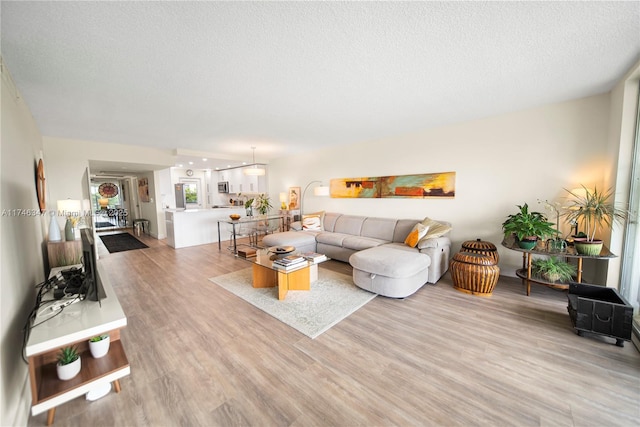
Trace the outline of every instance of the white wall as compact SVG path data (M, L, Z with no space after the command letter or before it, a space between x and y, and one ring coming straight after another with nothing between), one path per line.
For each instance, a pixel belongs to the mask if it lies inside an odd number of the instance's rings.
M55 209L56 201L62 199L82 199L82 190L84 183L83 175L91 160L135 163L136 164L149 165L150 170L161 165L168 167L174 163L174 157L172 151L140 146L134 146L91 141L75 140L63 138L43 137L43 143L45 158L50 170L51 198L47 201L48 208ZM153 208L145 204L143 217L148 214L153 225L154 235L157 231L157 224L155 203L156 199L154 193L150 193L154 197ZM149 172L150 192L154 179L154 174ZM63 225L62 218L58 221Z
M314 197L308 190L303 204L306 212L321 210L363 215L420 219L426 216L452 222L454 227L451 235L453 242L452 252L458 251L463 241L480 238L494 243L499 248L501 273L513 276L521 264L521 254L501 247L502 236L501 225L508 214L516 212L516 205L527 203L537 210L544 210L537 200L562 200L565 196L564 188L575 188L580 184L601 186L608 164L606 159L609 118L609 93L591 97L428 130L414 134L321 150L317 152L278 159L270 163L269 192L272 199L278 201L278 194L292 186L305 187L311 180L322 180L326 184L333 178L399 175L456 171L456 196L452 199L346 199Z
M39 213L36 189L36 168L38 160L42 157L42 138L29 110L17 92L6 69L2 63L1 110L1 184L0 209L3 213L1 218L0 237L1 257L0 270L2 295L0 299L2 340L1 344L0 425L26 425L30 406L30 394L27 365L22 361L22 329L35 302L35 286L44 280L44 258L46 225L49 216L33 216L22 214L13 210L22 209L32 213ZM49 184L50 170L45 159L45 176Z

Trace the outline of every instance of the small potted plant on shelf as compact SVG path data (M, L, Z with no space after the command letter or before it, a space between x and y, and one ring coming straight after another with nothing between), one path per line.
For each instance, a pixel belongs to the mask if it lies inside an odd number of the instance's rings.
M569 282L575 275L577 270L575 265L566 262L556 257L549 257L532 260L532 274L550 282Z
M101 334L103 335L96 336L89 339L89 347L91 354L94 358L101 358L107 354L110 346L110 338L109 334Z
M529 206L525 203L524 205L517 205L520 211L518 213L509 215L502 225L502 228L506 237L514 235L518 243L519 247L530 250L534 248L537 242L538 238L544 238L548 236L555 236L560 232L553 228L553 223L549 222L545 216L539 212L529 211Z
M56 367L58 378L61 380L69 380L75 377L80 372L81 366L81 359L76 346L62 347L57 356L57 363Z
M597 231L601 228L607 227L611 229L615 223L624 224L628 214L626 210L616 207L611 199L614 194L612 188L605 192L598 191L596 187L592 191L583 185L581 191L564 189L573 197L564 215L569 222L582 223L584 227L586 237L574 239L574 245L576 250L579 254L595 256L601 252L603 244L602 240L595 238Z

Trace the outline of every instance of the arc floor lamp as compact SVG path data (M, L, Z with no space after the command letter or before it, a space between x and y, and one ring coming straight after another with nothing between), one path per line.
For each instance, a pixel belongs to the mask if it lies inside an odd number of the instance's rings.
M314 196L320 196L325 197L330 195L330 187L322 185L322 181L315 180L308 183L304 189L300 202L300 215L304 214L303 206L305 195L310 186L318 182L320 185L314 188Z

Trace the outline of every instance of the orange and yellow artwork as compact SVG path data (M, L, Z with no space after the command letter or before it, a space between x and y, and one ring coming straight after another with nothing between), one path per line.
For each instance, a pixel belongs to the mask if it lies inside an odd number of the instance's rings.
M330 180L330 193L333 198L449 198L455 197L455 172L446 172L442 173L436 173L379 177L339 178Z

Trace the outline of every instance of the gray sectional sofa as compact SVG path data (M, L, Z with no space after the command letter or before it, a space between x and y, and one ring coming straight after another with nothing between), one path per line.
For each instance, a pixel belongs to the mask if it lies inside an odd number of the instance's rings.
M436 283L448 269L451 242L447 234L440 237L421 240L415 248L406 245L404 241L415 225L422 221L415 219L399 219L359 216L336 213L323 213L321 230L303 230L300 221L292 225L293 231L272 234L264 237L263 242L264 246L295 246L298 251L305 252L311 251L325 254L332 259L350 263L353 268L354 283L361 288L389 297L401 298L411 295L426 283ZM438 221L449 226L448 222Z

